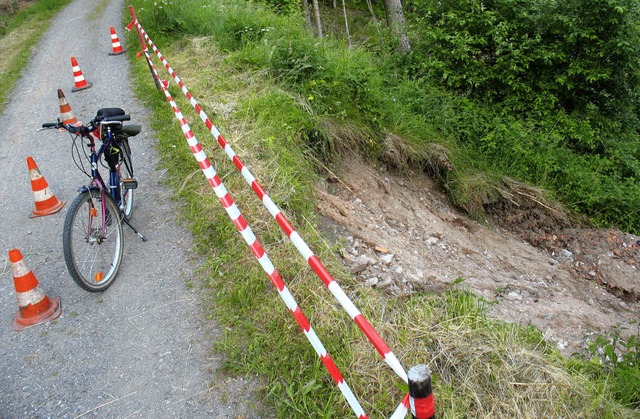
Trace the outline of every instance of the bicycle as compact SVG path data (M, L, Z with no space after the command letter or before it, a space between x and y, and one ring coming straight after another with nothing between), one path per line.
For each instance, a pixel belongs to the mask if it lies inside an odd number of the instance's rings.
M133 209L134 191L138 185L134 176L129 139L140 133L141 125L124 125L122 121L130 121L130 116L121 108L103 108L98 111L95 118L85 125L76 126L59 122L42 124L41 130L54 128L68 131L72 139L72 157L75 165L92 180L78 189L79 194L71 204L65 218L63 230L63 250L66 266L74 281L82 288L91 292L100 292L108 288L116 278L122 260L124 241L122 223L127 224L143 241L147 239L130 224ZM99 170L100 165L109 169L109 180L107 184L103 179ZM88 171L83 162L83 158L89 161L90 168Z

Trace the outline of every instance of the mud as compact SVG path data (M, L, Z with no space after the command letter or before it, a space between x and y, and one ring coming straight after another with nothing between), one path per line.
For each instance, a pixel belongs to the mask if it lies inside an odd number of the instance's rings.
M545 204L525 189L513 188L513 197L487 207L487 219L479 223L451 206L447 198L424 173L399 173L355 159L350 160L336 169L325 185L316 191L321 212L328 220L327 226L344 244L342 255L351 272L366 285L394 295L419 292L434 292L451 287L467 289L490 302L489 315L505 321L536 325L566 356L583 348L590 336L609 333L616 325L624 326L638 319L640 284L638 237L618 231L577 227L560 211ZM638 333L632 325L626 333Z

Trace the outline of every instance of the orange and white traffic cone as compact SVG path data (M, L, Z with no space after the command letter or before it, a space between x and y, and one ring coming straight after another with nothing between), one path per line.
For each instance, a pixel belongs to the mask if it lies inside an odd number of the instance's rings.
M113 52L109 53L109 55L119 55L127 51L122 47L114 27L112 25L110 28L112 47Z
M73 55L71 58L71 62L73 73L74 78L75 86L72 90L72 92L76 92L82 90L92 87L92 83L86 81L75 57Z
M77 120L73 114L72 109L65 96L62 90L58 89L57 93L58 93L60 112L60 121L64 124L68 124L76 126L82 125L82 122ZM61 128L60 131L66 131L65 129Z
M35 208L30 216L31 218L53 214L61 210L66 201L58 200L51 192L45 178L41 174L35 162L31 156L27 156L27 163L31 181L31 185L34 196Z
M60 298L49 298L45 292L43 292L33 272L28 269L21 253L18 249L13 249L8 252L12 271L19 309L16 315L13 330L20 331L28 327L44 322L56 319L61 313Z

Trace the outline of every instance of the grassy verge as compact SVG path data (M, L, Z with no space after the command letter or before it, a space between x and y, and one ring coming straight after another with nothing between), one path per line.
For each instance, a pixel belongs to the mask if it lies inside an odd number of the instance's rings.
M606 374L593 379L578 368L567 368L565 360L543 340L540 331L489 320L485 304L463 290L450 290L440 295L426 293L393 298L358 285L343 268L336 253L341 244L329 242L317 231L312 192L319 177L317 168L305 154L317 151L309 134L317 119L307 104L312 99L283 88L263 70L237 63L237 56L225 52L233 38L201 36L176 36L170 41L148 27L150 2L134 1L142 23L188 87L273 199L407 368L418 363L429 363L433 370L438 414L447 417L634 417L634 412L619 405L610 394ZM277 410L279 417L305 418L353 416L333 382L204 179L163 96L157 93L144 60L133 59L134 48L130 48L137 94L153 112L153 125L169 182L180 205L180 218L193 234L196 251L206 260L202 274L208 314L218 322L224 335L213 347L226 355L226 370L239 374L257 374L265 379L263 400ZM393 374L307 266L209 134L205 132L181 94L173 85L171 91L203 146L240 209L370 417L388 417L407 390L404 384ZM245 50L243 61L263 59ZM231 35L249 36L244 29ZM132 44L138 40L130 33L128 41Z
M36 2L26 4L22 9L0 16L0 55L2 59L0 63L0 113L4 108L5 104L9 97L14 86L28 62L29 57L33 48L37 43L44 32L48 29L50 21L55 14L72 0L41 0Z

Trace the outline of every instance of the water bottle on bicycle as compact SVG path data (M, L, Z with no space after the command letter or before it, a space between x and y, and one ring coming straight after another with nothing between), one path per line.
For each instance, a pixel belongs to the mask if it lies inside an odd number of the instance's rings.
M67 268L73 279L80 287L91 292L98 292L107 289L116 278L122 259L124 243L123 230L123 223L127 225L145 242L146 238L131 225L130 219L132 215L134 192L138 185L134 175L129 139L140 133L142 126L133 124L124 126L123 121L130 121L130 116L121 108L103 108L98 111L95 118L85 125L64 124L60 122L42 124L42 129L52 128L66 130L71 136L73 142L72 157L75 164L91 181L78 189L79 194L70 206L65 219L63 230L63 251ZM99 170L101 166L109 171L108 181L104 180Z

